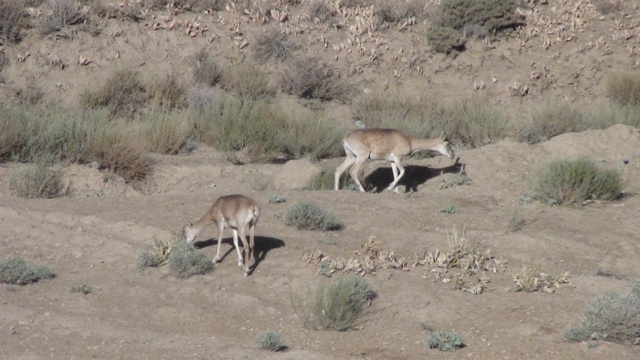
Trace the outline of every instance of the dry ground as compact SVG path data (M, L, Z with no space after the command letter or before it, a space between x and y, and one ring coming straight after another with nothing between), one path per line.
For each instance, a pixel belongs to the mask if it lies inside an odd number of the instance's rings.
M567 359L640 358L640 348L609 343L566 343L561 335L577 322L587 301L607 291L628 292L634 279L640 278L640 225L637 219L640 208L640 138L637 130L622 125L603 130L561 135L543 144L529 145L507 141L457 153L473 181L471 185L439 190L440 173L452 164L447 158L411 159L417 191L403 194L289 190L276 188L272 183L284 164L234 166L223 155L203 146L190 156L156 156L155 172L145 185L144 194L87 166L69 165L64 171L71 184L71 196L53 200L26 200L17 198L8 190L7 176L21 164L0 165L0 255L19 255L29 262L46 265L57 273L57 278L11 290L0 288L0 353L4 359L178 359L242 359L415 359L423 357L525 359ZM345 32L299 20L309 28L295 36L306 51L325 54L362 90L437 94L448 100L475 92L474 84L485 82L484 92L496 103L512 106L515 110L554 98L580 105L602 102L606 71L637 68L638 18L624 13L598 20L585 16L580 23L562 24L561 10L581 2L559 1L540 9L558 25L548 47L543 36L492 44L470 43L470 49L454 60L430 54L418 26L411 31L391 29L383 33L387 46L377 47L380 56L373 61L345 50L333 53L333 45L348 42ZM223 12L225 24L216 16L197 15L210 27L204 36L191 38L182 31L150 30L151 17L137 24L111 19L98 38L80 31L65 38L30 36L17 46L4 46L11 59L30 53L24 62L14 61L4 70L5 80L0 99L32 81L43 88L48 99L74 104L78 93L107 77L112 69L132 65L147 74L173 73L189 77L188 58L204 46L227 65L248 54L230 40L231 26L241 15ZM384 248L410 260L425 251L446 250L453 227L464 228L469 240L507 262L505 271L488 274L488 290L478 296L455 289L451 283L437 282L420 266L402 270L383 269L366 277L378 294L355 330L342 333L306 330L291 304L324 279L301 259L304 254L320 250L333 257L350 257L373 234ZM200 216L219 195L244 192L258 200L264 209L257 231L262 257L251 277L243 278L231 252L209 274L184 280L171 276L167 266L140 272L135 268L137 253L153 244L153 238L175 238L186 221ZM553 158L587 155L609 168L620 169L626 181L624 198L611 203L594 203L582 208L551 207L537 202L518 201L530 195L526 181L533 168ZM307 198L333 210L347 226L339 232L299 231L285 225L282 215L290 205ZM564 285L551 294L515 292L513 278L526 265L554 275L569 270L572 287ZM468 346L454 354L427 349L428 331L420 329L421 321L437 330L458 332ZM259 351L254 338L263 331L279 331L289 350L281 353ZM351 123L350 107L331 103L327 109L340 122ZM200 250L213 257L215 250L214 231L207 229ZM522 231L508 232L509 223L516 212L526 222ZM262 27L244 19L241 24L248 40ZM94 289L89 295L71 294L70 288L86 284ZM266 200L275 193L286 197L287 203L271 204ZM526 96L513 96L513 89L528 85ZM333 169L341 159L330 159L321 165ZM629 3L627 14L637 14L637 1ZM451 205L460 210L456 215L440 212ZM78 54L90 59L89 65L78 65ZM371 173L384 164L367 164L367 173ZM191 20L196 14L180 14L180 20Z

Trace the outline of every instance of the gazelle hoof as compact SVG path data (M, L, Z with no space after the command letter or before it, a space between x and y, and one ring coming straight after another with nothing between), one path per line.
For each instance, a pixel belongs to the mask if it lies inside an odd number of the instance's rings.
M212 263L215 264L221 261L219 260L221 259L215 258L213 260L212 258Z

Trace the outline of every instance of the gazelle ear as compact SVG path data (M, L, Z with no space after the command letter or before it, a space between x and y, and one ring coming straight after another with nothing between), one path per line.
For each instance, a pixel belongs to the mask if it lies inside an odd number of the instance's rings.
M187 224L190 228L191 227L193 226L193 222L191 220L187 220Z

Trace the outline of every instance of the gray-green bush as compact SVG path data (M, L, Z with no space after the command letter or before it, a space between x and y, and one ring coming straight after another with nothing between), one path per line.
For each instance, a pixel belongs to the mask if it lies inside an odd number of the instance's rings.
M285 219L287 224L298 229L330 231L343 229L344 225L332 211L320 206L312 201L300 201L287 210Z
M203 274L209 271L213 268L212 262L208 259L204 253L198 251L192 244L185 241L179 241L174 244L169 255L169 263L171 272L177 277L182 278L188 278L195 275Z
M597 297L587 304L583 312L581 320L579 325L569 330L565 335L565 339L572 341L583 341L591 339L596 339L630 345L638 345L640 340L640 281L636 280L629 294L623 295L612 293L607 293Z
M37 282L44 279L50 279L56 276L49 268L39 265L32 267L28 266L23 258L16 256L9 256L0 261L0 282L9 284L22 285Z
M556 160L537 169L531 177L531 186L536 198L543 202L554 205L572 204L580 206L586 201L598 199L607 200L615 200L622 194L622 180L620 174L614 170L600 168L591 160L587 158L580 158L575 160Z
M371 287L367 281L360 277L354 276L346 276L331 282L324 281L320 282L316 289L313 299L309 308L305 309L302 315L305 326L311 329L320 330L328 330L345 331L350 329L362 314L366 306L376 295L375 291Z
M285 349L286 347L283 345L280 334L275 332L266 331L261 333L257 336L256 341L260 349L265 350L277 352Z
M27 168L21 169L11 175L9 184L11 189L18 197L25 198L42 198L47 199L59 197L64 195L65 185L60 171L51 170L50 163L39 161L34 164L30 164Z
M434 333L428 341L428 345L430 349L438 348L441 351L455 351L464 347L465 345L463 341L457 333L442 332Z

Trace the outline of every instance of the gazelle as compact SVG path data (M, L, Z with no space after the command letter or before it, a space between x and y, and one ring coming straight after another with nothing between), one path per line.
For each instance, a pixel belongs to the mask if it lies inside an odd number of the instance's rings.
M339 181L342 174L351 166L350 175L361 191L366 192L358 179L358 174L362 166L368 159L377 160L390 160L394 179L387 189L398 193L397 184L404 174L405 170L401 163L401 159L422 150L434 150L453 159L454 153L449 143L444 136L434 139L423 139L411 137L400 131L393 129L367 128L369 129L356 129L349 133L343 140L343 145L346 155L346 159L336 170L334 176L334 190L339 190Z
M203 228L211 224L215 224L218 229L218 242L216 255L211 262L215 263L220 261L220 246L222 241L223 231L227 227L232 229L233 235L233 242L238 255L238 266L244 269L244 276L248 276L250 269L248 265L254 246L255 227L259 219L260 214L260 210L256 201L246 195L235 194L220 197L214 202L209 211L193 223L190 220L183 228L183 239L190 243L195 240ZM242 240L244 257L241 253L238 242L238 236ZM245 235L245 229L248 225L250 239L248 244Z

